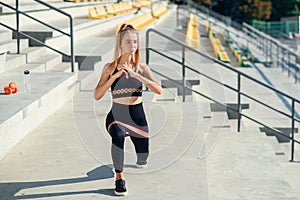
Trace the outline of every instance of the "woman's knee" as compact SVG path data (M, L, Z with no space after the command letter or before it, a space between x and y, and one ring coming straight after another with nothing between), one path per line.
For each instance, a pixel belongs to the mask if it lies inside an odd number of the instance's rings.
M112 142L115 144L123 144L124 142L126 131L123 127L121 127L117 124L113 124L115 125L112 125L109 132L111 137L112 137Z

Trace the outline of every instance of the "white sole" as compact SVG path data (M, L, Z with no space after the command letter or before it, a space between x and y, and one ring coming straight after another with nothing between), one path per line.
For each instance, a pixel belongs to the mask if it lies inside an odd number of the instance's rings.
M136 167L140 169L145 168L148 166L146 165L138 165L137 163Z
M114 191L115 195L120 196L126 196L128 193L128 191L124 192L120 192Z

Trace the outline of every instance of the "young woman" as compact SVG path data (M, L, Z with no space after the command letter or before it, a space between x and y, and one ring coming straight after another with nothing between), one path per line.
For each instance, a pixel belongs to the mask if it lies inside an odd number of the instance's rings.
M111 87L112 100L113 102L112 107L106 118L106 128L112 139L111 153L116 175L115 188L115 195L127 195L127 190L125 184L123 171L124 163L124 146L125 136L129 135L134 145L137 156L137 167L141 168L146 166L149 153L149 149L148 126L143 108L142 99L142 86L143 84L156 94L161 94L162 88L160 84L156 81L147 65L140 62L139 39L137 30L132 25L126 24L122 24L117 32L115 45L114 60L104 66L100 79L94 91L94 98L97 100L101 99Z

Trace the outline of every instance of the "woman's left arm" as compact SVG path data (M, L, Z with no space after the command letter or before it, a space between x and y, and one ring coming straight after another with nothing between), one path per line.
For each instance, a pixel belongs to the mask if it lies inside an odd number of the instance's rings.
M139 80L141 82L152 91L155 93L160 95L162 92L162 88L160 84L155 79L149 67L145 64L140 64L141 69L142 73L135 73L135 78Z

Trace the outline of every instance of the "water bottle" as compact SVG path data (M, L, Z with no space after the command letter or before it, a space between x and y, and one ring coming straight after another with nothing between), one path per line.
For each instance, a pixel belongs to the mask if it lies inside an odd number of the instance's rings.
M31 91L30 80L30 71L29 70L25 70L24 73L24 91L26 92L30 92Z

